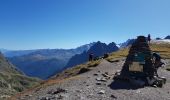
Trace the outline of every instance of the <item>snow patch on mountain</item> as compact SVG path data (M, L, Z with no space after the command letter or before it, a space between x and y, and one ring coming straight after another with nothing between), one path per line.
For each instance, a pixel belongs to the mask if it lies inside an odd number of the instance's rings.
M164 39L160 40L152 40L151 43L162 44L162 43L166 43L170 44L170 39Z

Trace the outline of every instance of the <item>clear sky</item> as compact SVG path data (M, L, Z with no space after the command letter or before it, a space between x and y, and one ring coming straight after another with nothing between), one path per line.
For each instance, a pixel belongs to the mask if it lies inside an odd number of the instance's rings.
M127 39L136 37L138 35L146 35L150 33L153 37L165 37L166 35L170 35L170 0L0 0L0 48L13 49L31 49L54 48L72 48L88 43L99 40L106 43L113 42L120 43L126 41Z

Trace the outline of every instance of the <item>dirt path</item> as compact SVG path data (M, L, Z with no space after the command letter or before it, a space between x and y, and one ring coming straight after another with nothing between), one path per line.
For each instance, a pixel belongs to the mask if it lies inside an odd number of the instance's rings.
M99 66L88 72L80 75L76 78L73 78L60 83L58 83L48 87L39 89L40 90L33 91L22 96L17 99L22 100L115 100L165 100L170 100L170 72L166 71L167 70L161 69L159 72L160 75L167 77L167 84L162 88L155 88L151 87L139 88L137 89L130 85L130 84L122 82L116 84L113 80L114 75L117 70L121 70L122 66L123 66L124 60L118 61L120 62L110 63L105 60L103 60ZM166 60L166 64L170 62Z

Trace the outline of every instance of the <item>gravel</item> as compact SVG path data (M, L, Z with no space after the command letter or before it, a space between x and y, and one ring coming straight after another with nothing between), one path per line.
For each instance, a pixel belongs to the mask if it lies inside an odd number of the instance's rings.
M42 88L37 91L34 90L25 94L24 94L17 98L18 100L22 98L22 99L27 100L170 100L170 72L164 69L166 68L161 68L158 72L160 76L163 76L167 78L167 82L164 86L163 88L146 87L142 88L136 88L130 84L126 82L117 82L119 83L114 82L113 77L117 70L121 70L122 67L124 63L124 60L120 60L119 62L110 63L105 60L103 60L100 65L97 66L97 67L90 71L82 74L75 78L69 79L59 83L51 85L47 87ZM165 60L166 64L170 64L170 60ZM101 81L103 77L104 81ZM51 91L53 92L48 92ZM32 96L27 96L30 95Z

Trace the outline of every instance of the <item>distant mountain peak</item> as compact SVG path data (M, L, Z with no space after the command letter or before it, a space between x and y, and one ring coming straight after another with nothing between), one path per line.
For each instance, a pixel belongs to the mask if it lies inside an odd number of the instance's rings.
M99 41L97 43L96 41L96 45L95 43L87 52L84 52L80 54L78 54L72 57L68 63L66 67L66 68L71 67L76 65L81 64L88 61L88 55L91 53L95 54L94 55L94 57L98 57L102 56L106 53L110 53L118 50L119 49L114 42L113 42L109 44L108 45Z
M133 44L133 42L137 39L128 39L126 42L122 43L119 44L120 48L124 48L128 47L128 46Z
M170 39L170 35L169 35L164 38L166 39Z

